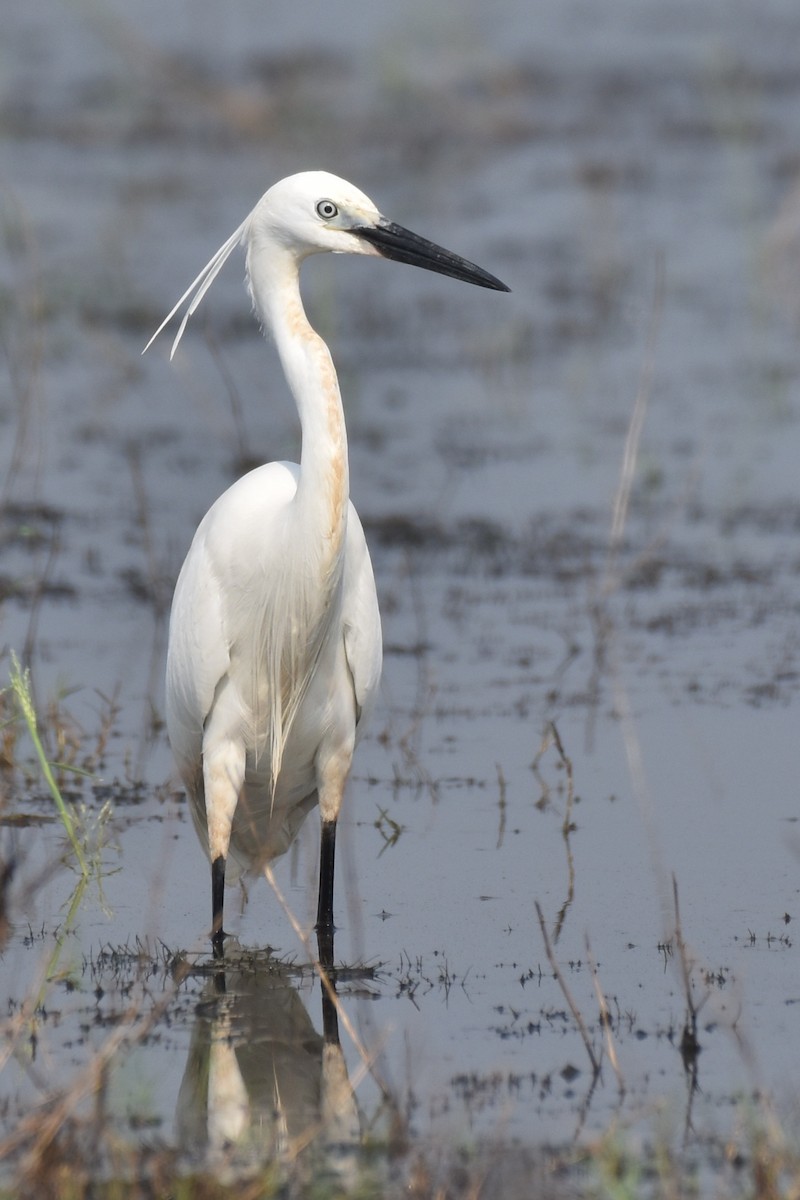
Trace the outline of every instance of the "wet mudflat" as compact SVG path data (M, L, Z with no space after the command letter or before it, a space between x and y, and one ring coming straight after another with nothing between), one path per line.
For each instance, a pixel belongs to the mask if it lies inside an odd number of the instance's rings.
M232 1179L289 1160L334 1193L364 1177L363 1145L391 1150L393 1167L369 1162L384 1187L464 1190L479 1159L487 1194L529 1194L533 1173L557 1193L560 1170L594 1147L588 1177L599 1189L620 1145L650 1168L680 1158L710 1195L752 1190L757 1129L796 1136L798 840L797 753L800 414L797 291L800 88L795 63L800 16L792 5L542 4L536 14L508 0L488 13L476 5L360 11L348 20L235 5L222 20L215 6L96 6L78 13L47 3L9 15L3 54L2 442L4 467L1 586L5 674L13 650L30 665L41 732L64 793L85 828L91 879L81 890L42 775L18 720L3 727L3 862L16 864L4 893L2 1143L10 1158L35 1151L47 1113L102 1177L171 1164ZM510 283L512 296L494 296L390 264L327 258L304 268L308 312L333 349L346 402L353 496L369 540L383 613L386 656L382 701L358 753L340 835L336 1013L285 910L263 880L227 897L232 959L224 980L208 964L208 873L175 779L162 725L165 624L173 581L199 517L235 476L261 460L298 457L296 420L273 351L256 334L237 261L217 281L171 366L164 346L139 352L172 303L272 180L314 166L352 178L390 216L472 258ZM288 909L304 931L314 923L317 827L314 817L275 874Z

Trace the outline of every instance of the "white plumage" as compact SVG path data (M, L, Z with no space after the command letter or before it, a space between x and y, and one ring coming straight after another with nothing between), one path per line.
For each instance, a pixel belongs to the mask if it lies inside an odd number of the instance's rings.
M201 838L209 840L200 766L205 761L228 773L233 794L241 796L233 816L230 846L232 859L242 868L256 867L287 850L305 814L316 800L316 760L344 752L349 762L357 730L373 705L380 677L382 655L380 621L371 564L359 518L351 503L348 508L345 541L336 554L327 588L314 591L319 572L314 554L296 540L293 506L300 470L294 463L271 463L248 473L223 494L201 522L177 583L172 609L167 670L167 719L171 745L190 797Z
M305 257L318 251L381 255L499 290L509 290L486 271L384 219L367 197L345 181L321 171L287 178L271 188L206 266L155 334L155 338L187 299L189 303L171 350L174 354L188 320L229 255L240 242L246 246L248 285L258 318L273 336L302 424L301 464L269 463L239 479L214 503L198 528L176 585L170 622L166 698L168 732L198 831L212 862L213 946L221 956L224 881L229 860L239 869L258 869L288 848L309 810L319 803L322 823L318 928L321 960L331 963L333 950L333 873L336 824L355 745L378 689L382 655L379 609L370 558L359 518L350 502L346 430L337 377L326 345L307 322L299 291L299 266Z

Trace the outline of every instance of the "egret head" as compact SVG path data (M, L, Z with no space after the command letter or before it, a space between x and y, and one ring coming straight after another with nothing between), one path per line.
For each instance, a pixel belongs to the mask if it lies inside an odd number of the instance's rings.
M285 245L299 258L321 251L379 256L413 265L494 290L508 291L507 286L481 268L383 217L369 197L343 179L326 172L305 172L284 179L273 186L261 199L251 215L247 238L250 245L258 245L265 239L267 245Z
M247 240L266 247L284 246L300 258L318 252L373 254L377 252L353 235L359 227L375 225L381 220L379 211L367 196L345 180L326 172L315 171L296 174L279 181L264 194L249 218Z
M263 256L262 262L288 253L297 265L308 255L321 252L346 253L377 256L413 265L494 290L510 291L504 283L478 266L386 219L367 196L348 182L330 173L317 171L295 174L278 182L265 193L245 220L220 248L185 292L145 347L146 351L164 327L188 300L188 305L174 340L171 355L175 352L187 323L231 252L241 243L247 247L249 269L253 266L252 255Z

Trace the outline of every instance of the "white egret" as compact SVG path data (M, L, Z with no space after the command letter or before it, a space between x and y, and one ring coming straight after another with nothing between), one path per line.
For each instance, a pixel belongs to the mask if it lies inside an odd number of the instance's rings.
M380 619L371 562L361 524L349 497L348 454L342 400L328 347L307 321L299 290L299 267L306 257L322 251L383 256L496 290L509 291L503 283L477 266L385 219L367 196L345 181L323 171L292 175L273 186L207 264L153 336L149 345L187 300L188 305L172 346L173 355L188 321L231 252L241 243L246 249L247 282L257 317L273 336L300 419L302 442L300 465L273 461L240 478L215 502L198 527L176 585L170 621L166 687L166 716L169 736L199 834L209 853L212 871L212 940L215 956L222 957L225 867L257 870L288 848L308 812L318 803L322 820L317 927L321 959L332 962L335 832L354 749L375 697L382 666Z

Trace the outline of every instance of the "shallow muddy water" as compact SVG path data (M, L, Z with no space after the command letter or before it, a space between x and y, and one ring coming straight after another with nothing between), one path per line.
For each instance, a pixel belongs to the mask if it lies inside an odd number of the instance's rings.
M264 1079L281 1076L289 1138L308 1125L320 1095L344 1096L347 1071L361 1111L340 1104L339 1143L373 1133L393 1108L419 1138L520 1140L527 1148L578 1143L619 1123L637 1140L665 1136L709 1162L765 1097L791 1123L797 1084L788 1068L799 1009L794 928L798 913L797 687L800 616L800 356L798 342L800 12L793 4L573 3L462 5L377 7L334 21L324 5L264 15L257 4L212 5L64 7L48 2L11 13L2 51L3 221L2 645L28 657L51 754L90 765L91 777L64 776L89 822L105 805L103 875L68 912L75 874L57 864L63 839L23 738L3 779L4 855L17 858L3 961L3 1006L11 1023L44 985L37 1018L3 1066L1 1113L7 1132L55 1086L68 1086L117 1031L142 1021L134 1048L115 1054L104 1101L126 1139L178 1144L189 1158L219 1150L244 1091L263 1131L275 1099ZM307 954L265 881L253 881L244 907L228 892L228 925L242 948L223 993L207 971L208 869L188 820L161 725L165 624L172 584L200 515L247 464L298 455L296 422L274 354L249 317L240 260L223 271L170 366L165 340L141 359L141 347L184 288L274 179L313 166L351 177L390 216L480 263L512 286L505 297L385 263L325 259L304 269L308 310L333 349L347 408L353 497L367 531L381 601L386 652L382 701L357 755L339 842L336 957L341 964L340 1061ZM303 928L313 923L317 829L314 817L275 874ZM612 529L627 448L634 473L624 522ZM604 1070L596 1084L569 992ZM700 1054L680 1054L693 1007ZM538 903L564 985L555 976L536 913ZM675 886L685 947L676 935Z

